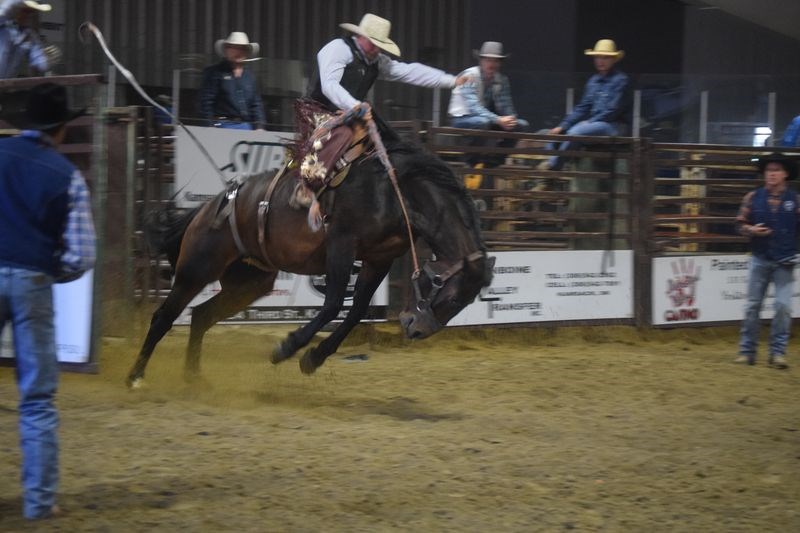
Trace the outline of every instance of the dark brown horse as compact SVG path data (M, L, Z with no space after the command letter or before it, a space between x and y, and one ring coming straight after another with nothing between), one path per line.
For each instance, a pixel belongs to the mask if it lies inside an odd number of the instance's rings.
M400 205L386 172L376 158L365 158L354 163L347 179L337 188L324 193L319 199L327 219L324 229L313 233L307 225L307 210L296 210L287 205L297 180L294 172L285 174L273 187L266 216L260 219L257 212L274 177L263 175L250 178L239 189L234 212L243 251L238 248L230 224L213 224L227 199L224 193L191 212L176 218L164 213L150 227L150 245L167 254L175 273L172 291L154 315L146 338L128 378L128 386L136 386L144 376L145 367L157 343L196 294L209 283L219 279L222 291L193 310L185 369L188 378L198 374L202 340L206 331L218 321L232 315L272 290L278 270L308 275L327 274L327 289L323 306L316 318L294 331L274 349L270 359L274 364L287 359L309 343L318 330L337 316L343 304L353 261L362 260L351 308L344 320L330 335L302 356L299 368L308 375L323 364L365 314L373 294L387 274L393 261L409 250L409 240ZM448 167L436 157L400 140L391 131L382 133L409 213L414 238L423 238L436 256L413 278L415 300L401 315L401 323L408 338L424 338L437 331L476 297L480 290L491 282L494 259L487 256L480 232L478 218L470 197ZM259 240L259 220L263 220L263 245ZM251 265L247 258L259 260L261 268Z

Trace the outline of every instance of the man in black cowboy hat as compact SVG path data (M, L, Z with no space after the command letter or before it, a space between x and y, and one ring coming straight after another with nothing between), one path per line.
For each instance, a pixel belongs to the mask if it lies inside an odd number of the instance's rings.
M68 108L65 87L47 83L31 88L24 115L11 121L27 128L18 136L0 140L0 287L0 332L9 320L13 328L19 398L20 432L22 451L23 515L29 519L46 518L57 513L56 492L58 485L58 415L54 402L58 379L58 364L55 347L52 284L76 279L93 266L95 255L95 238L87 186L79 170L54 148L64 139L67 122L81 114Z
M741 327L741 333L737 363L755 364L758 344L759 316L769 283L775 283L775 302L769 342L769 365L781 369L788 368L786 353L791 327L791 309L794 266L797 262L797 239L800 220L800 198L797 192L787 186L786 182L797 176L797 162L783 154L774 153L758 159L758 167L763 176L764 186L745 195L736 220L737 230L750 238L752 252L745 317Z

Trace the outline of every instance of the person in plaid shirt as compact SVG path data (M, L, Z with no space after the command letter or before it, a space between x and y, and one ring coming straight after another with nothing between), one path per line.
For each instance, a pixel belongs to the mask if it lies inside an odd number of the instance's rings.
M95 263L95 235L86 183L78 170L55 147L64 140L67 122L84 112L69 111L65 87L47 83L31 88L24 116L11 122L29 127L16 137L0 140L0 236L0 331L9 320L13 328L19 396L20 436L22 451L23 515L29 519L46 518L58 513L56 494L58 483L58 415L54 402L58 379L58 365L55 342L52 285L77 279Z
M797 163L783 154L774 153L759 159L758 167L764 178L764 186L748 193L744 196L736 221L736 227L740 234L750 237L752 254L749 276L745 316L740 333L739 355L734 362L753 365L756 360L758 340L760 311L770 283L774 283L775 289L774 316L772 320L769 344L769 365L781 369L788 368L786 353L791 327L791 304L794 266L797 262L797 239L800 220L800 197L797 192L787 186L787 181L797 177Z

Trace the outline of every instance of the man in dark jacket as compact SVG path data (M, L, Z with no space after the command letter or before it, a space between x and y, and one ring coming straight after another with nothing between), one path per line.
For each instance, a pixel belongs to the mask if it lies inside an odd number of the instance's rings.
M736 220L737 230L743 235L750 237L752 251L745 316L742 326L737 363L755 364L759 333L760 312L770 283L774 283L775 295L774 311L769 342L769 365L781 369L789 368L785 356L790 333L792 319L791 314L793 275L796 262L798 227L800 220L800 198L797 192L787 186L787 181L797 177L797 162L782 154L775 153L758 160L758 167L763 176L764 186L745 195Z
M259 43L251 43L244 32L232 32L226 39L215 42L215 51L224 58L221 62L204 69L200 104L202 117L209 120L215 126L233 129L263 129L266 124L265 112L254 74L250 70L245 68L245 61L258 55Z
M22 123L27 127L19 136L0 140L0 295L0 332L9 320L13 329L19 397L20 433L22 452L23 514L28 519L47 518L57 512L56 495L58 484L58 415L54 402L58 379L58 365L55 342L52 284L76 279L93 266L95 255L95 236L86 184L78 169L54 148L63 141L67 123L81 113L68 110L65 87L47 83L31 89Z

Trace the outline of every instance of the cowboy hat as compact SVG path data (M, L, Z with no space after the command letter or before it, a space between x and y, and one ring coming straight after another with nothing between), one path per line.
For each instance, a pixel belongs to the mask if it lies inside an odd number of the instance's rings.
M258 55L260 51L260 44L253 42L251 43L246 33L233 31L226 39L220 39L215 42L214 49L219 56L224 57L224 49L225 45L238 46L245 46L249 48L248 55L251 58Z
M474 57L484 57L501 59L509 57L509 54L504 54L503 48L503 44L500 42L487 41L482 44L480 50L473 50Z
M775 152L770 154L762 156L757 160L757 165L759 172L763 173L765 170L768 163L776 163L781 164L787 173L787 180L796 179L798 172L797 158L777 152Z
M47 12L51 11L52 7L50 4L42 4L37 1L33 0L24 0L21 5L22 8L26 8L42 12Z
M86 109L71 110L68 105L67 91L64 86L48 82L32 87L29 91L24 111L8 117L8 121L22 129L47 130L54 129L76 118L85 114Z
M602 39L597 41L593 49L586 49L584 53L590 56L611 56L621 60L624 56L625 52L622 50L618 50L615 42L610 39Z
M400 48L388 37L391 29L391 22L374 14L366 13L362 18L358 26L351 23L343 23L338 26L355 34L363 36L367 38L377 47L395 56L401 56Z

